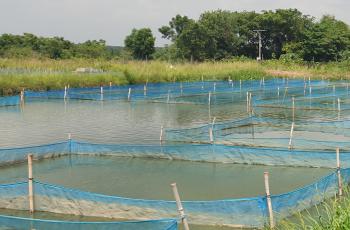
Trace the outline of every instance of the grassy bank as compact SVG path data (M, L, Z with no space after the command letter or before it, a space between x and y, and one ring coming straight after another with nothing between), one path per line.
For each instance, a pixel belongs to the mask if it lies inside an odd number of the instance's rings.
M281 222L275 229L278 230L346 230L350 229L350 198L349 189L347 186L345 193L342 197L335 197L307 211L303 211L292 218L292 220L286 220Z
M33 90L40 90L61 89L68 84L72 87L82 87L99 86L100 84L107 85L111 82L116 85L125 84L132 84L150 82L187 81L199 81L202 77L206 80L247 79L259 79L262 77L299 77L330 78L335 79L346 78L350 78L350 68L348 63L332 63L320 65L307 66L302 64L290 63L279 61L266 61L262 63L247 60L241 61L212 62L196 63L185 63L171 64L166 62L154 61L145 62L133 61L126 62L116 61L96 60L74 59L69 60L35 59L0 59L0 95L7 95L17 94L23 88ZM75 73L74 70L81 67L90 67L105 71L102 73Z

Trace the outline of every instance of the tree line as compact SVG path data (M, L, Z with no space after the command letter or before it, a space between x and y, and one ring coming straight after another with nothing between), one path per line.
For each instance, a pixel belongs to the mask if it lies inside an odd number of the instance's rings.
M170 44L162 48L155 48L155 39L150 28L133 29L130 35L125 38L123 49L116 49L107 46L104 40L94 40L76 44L59 37L45 38L26 33L21 35L4 34L0 36L0 57L14 57L42 56L56 59L73 58L102 58L137 59L142 60L155 59L177 61L187 60L191 61L222 60L234 58L248 58L255 59L258 54L258 35L255 30L265 30L261 32L262 44L262 59L285 59L289 60L322 62L350 60L350 29L348 25L332 16L326 15L318 20L295 9L276 9L278 10L257 12L251 11L236 12L219 10L205 12L196 20L180 15L175 16L165 25L158 29L164 39L168 39Z
M67 59L75 57L80 58L106 58L110 57L114 55L114 49L108 49L104 40L89 40L85 42L76 44L61 37L55 37L51 38L39 37L29 33L25 33L21 35L4 34L0 36L0 57L45 57L55 59Z
M238 57L256 58L258 54L258 35L256 30L265 30L261 32L262 40L262 54L264 59L285 59L323 62L345 60L350 58L350 30L348 25L332 16L325 15L317 22L314 17L304 14L296 9L278 9L274 11L250 12L235 12L218 10L203 13L197 21L186 16L177 15L171 19L169 23L158 29L162 36L170 41L171 45L155 54L154 57L165 59L184 59L197 61L212 60L220 60ZM141 55L139 51L134 57L144 59L147 54ZM128 45L127 38L125 43L128 48L132 50L137 46ZM134 30L130 36L138 32ZM148 35L149 39L153 35ZM142 38L144 41L148 38Z

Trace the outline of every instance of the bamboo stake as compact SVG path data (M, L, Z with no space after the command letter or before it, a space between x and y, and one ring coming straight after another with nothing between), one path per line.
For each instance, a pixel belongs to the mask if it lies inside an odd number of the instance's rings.
M160 142L164 141L163 140L163 125L161 125L160 136Z
M184 230L189 230L189 227L187 219L181 202L177 187L176 183L172 183L171 185L176 202L177 208L182 222L184 226Z
M337 168L338 185L338 195L341 196L342 196L343 192L342 189L342 182L340 168L340 162L339 149L337 146L336 150L336 154Z
M33 184L33 170L32 168L33 154L28 154L28 191L29 207L29 211L30 213L34 213L34 201Z
M208 103L210 107L211 104L211 92L209 90Z
M171 102L170 101L170 90L168 90L167 99L167 103Z
M131 97L131 88L129 88L128 91L128 101L130 101Z
M249 93L247 90L246 95L246 101L247 113L249 113Z
M214 141L213 138L213 130L210 126L209 130L209 134L210 142L212 145Z
M269 217L270 228L274 228L274 221L272 205L270 192L269 181L269 174L268 172L264 172L264 176L265 188L267 204L268 209Z
M22 104L24 101L24 90L21 90L20 95L20 100Z
M249 111L251 115L253 113L252 100L252 93L249 93L249 109L251 111Z
M64 99L66 99L67 95L67 86L65 86L64 91Z
M292 100L292 110L293 122L295 118L295 98L293 95Z
M217 117L213 117L212 125L212 129L213 129L215 124L216 118Z
M289 144L288 148L291 149L292 149L292 142L294 127L294 122L292 122L292 124L290 132L290 137Z

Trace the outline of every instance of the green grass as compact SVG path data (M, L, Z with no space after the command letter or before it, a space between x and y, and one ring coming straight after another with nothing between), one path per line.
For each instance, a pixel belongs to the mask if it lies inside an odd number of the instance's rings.
M7 95L17 94L23 88L33 90L39 90L62 89L68 84L72 87L87 87L103 85L108 85L110 81L115 85L144 83L149 82L192 81L198 81L202 79L207 80L248 79L259 79L263 77L306 77L338 79L350 78L350 67L349 63L331 63L319 65L315 65L311 67L303 64L290 63L273 60L261 63L251 60L237 60L217 62L191 63L183 63L171 64L166 62L156 61L151 61L147 62L137 61L122 62L118 61L109 61L96 59L92 60L82 59L56 60L48 59L0 59L0 95ZM72 72L79 67L90 67L102 70L105 73L93 74L79 74Z
M348 189L341 198L335 197L309 210L299 213L291 219L285 220L278 224L275 228L277 230L350 230L350 195Z

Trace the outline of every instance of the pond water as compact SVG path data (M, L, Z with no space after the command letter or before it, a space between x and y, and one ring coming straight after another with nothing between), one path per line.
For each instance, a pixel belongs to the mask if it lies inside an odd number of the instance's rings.
M170 188L170 183L177 182L182 200L207 200L258 196L264 194L263 172L268 171L270 175L271 192L275 194L287 192L310 183L329 173L331 169L281 167L248 165L199 163L180 161L111 157L73 156L34 162L34 178L40 181L97 193L134 198L172 200L173 196ZM67 139L67 134L71 133L73 139L102 143L129 143L133 144L158 143L161 124L168 128L192 127L197 125L210 123L215 116L217 122L227 120L237 119L247 117L245 103L227 104L216 106L180 104L150 103L141 102L131 103L111 101L107 102L93 101L70 101L52 100L27 103L23 108L9 107L0 108L0 147L24 146L51 143ZM27 179L27 167L24 163L0 168L0 183L8 183ZM47 218L76 219L76 217L40 213L36 215ZM21 211L14 214L27 215ZM9 212L4 210L0 213ZM207 229L201 227L197 229Z

